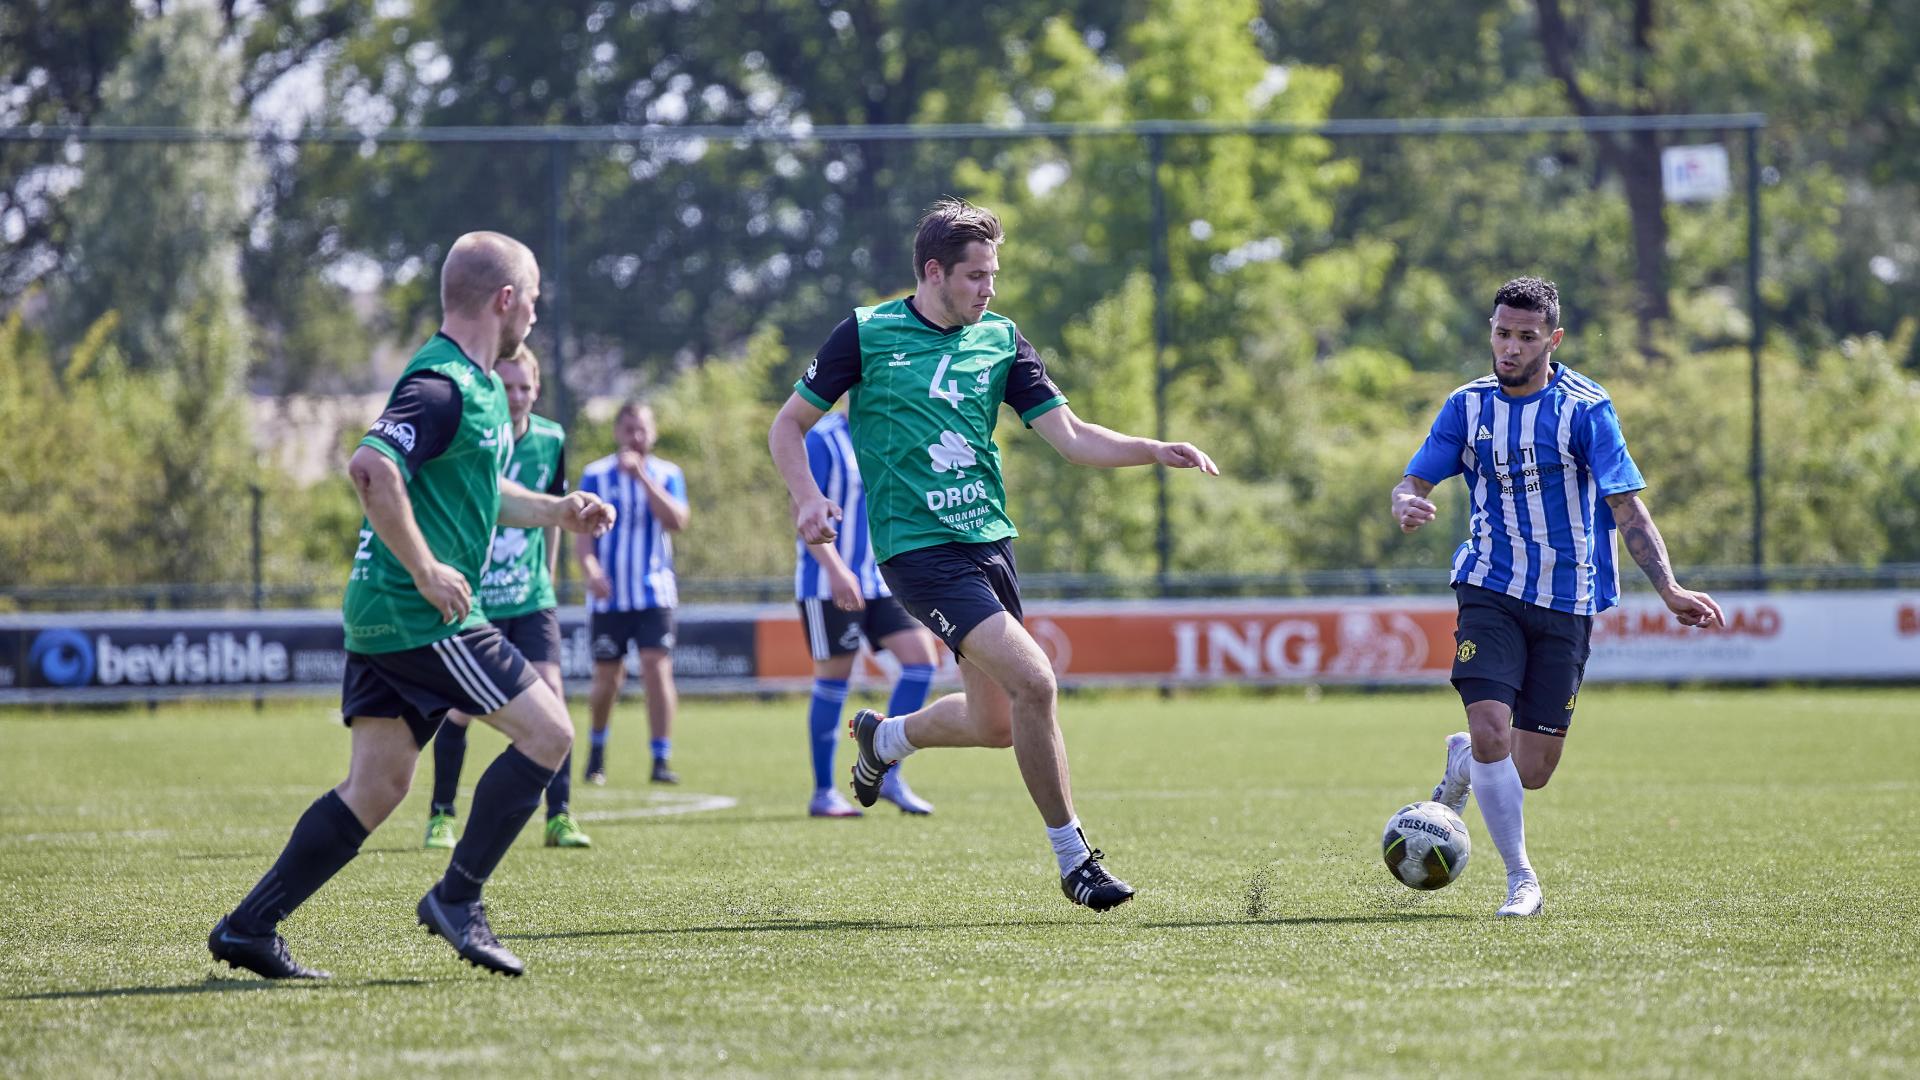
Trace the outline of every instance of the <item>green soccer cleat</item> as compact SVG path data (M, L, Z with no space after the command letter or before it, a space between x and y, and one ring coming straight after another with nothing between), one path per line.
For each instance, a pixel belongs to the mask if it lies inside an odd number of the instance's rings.
M567 813L561 813L548 819L545 829L545 847L586 848L591 847L591 840L579 827L571 815Z
M456 837L454 827L455 816L451 814L435 813L430 816L423 845L427 849L450 850L456 846Z

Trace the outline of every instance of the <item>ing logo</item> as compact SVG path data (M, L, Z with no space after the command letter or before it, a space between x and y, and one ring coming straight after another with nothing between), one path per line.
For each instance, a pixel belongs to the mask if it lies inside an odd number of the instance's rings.
M1456 653L1457 661L1463 663L1471 661L1477 652L1477 645L1469 638L1461 642Z

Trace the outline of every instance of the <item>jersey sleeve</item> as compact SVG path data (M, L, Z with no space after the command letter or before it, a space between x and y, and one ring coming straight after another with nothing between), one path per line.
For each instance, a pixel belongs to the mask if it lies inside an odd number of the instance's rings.
M665 481L665 486L669 494L682 503L687 503L686 483L683 470L676 466L668 474Z
M557 496L565 495L568 490L564 442L557 453L554 473L546 489L545 494Z
M1433 484L1437 484L1464 471L1465 427L1465 394L1454 394L1444 403L1434 421L1428 436L1407 465L1405 473Z
M810 471L816 485L824 492L831 476L832 461L832 452L827 439L814 431L809 431L805 439Z
M1642 475L1629 453L1613 403L1608 399L1585 411L1586 423L1582 425L1578 434L1584 435L1584 445L1576 444L1576 449L1592 474L1599 494L1603 498L1644 489L1646 485Z
M804 375L795 385L795 391L821 410L830 410L835 402L861 379L861 357L857 323L850 316L838 325L818 352Z
M381 416L375 421L360 443L383 453L398 464L409 479L419 467L446 450L459 428L462 410L462 395L453 380L437 373L423 371L406 378L397 386Z
M1006 382L1003 401L1013 408L1027 426L1040 416L1066 403L1068 399L1048 375L1041 357L1028 340L1015 329L1012 333L1014 338L1014 359Z

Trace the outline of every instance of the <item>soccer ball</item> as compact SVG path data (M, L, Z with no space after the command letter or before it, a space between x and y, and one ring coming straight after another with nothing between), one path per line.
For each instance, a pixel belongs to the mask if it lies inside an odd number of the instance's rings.
M1459 815L1439 802L1426 801L1410 804L1396 811L1388 821L1381 841L1386 866L1397 880L1413 889L1434 890L1446 886L1463 874L1468 862L1470 846L1466 827Z

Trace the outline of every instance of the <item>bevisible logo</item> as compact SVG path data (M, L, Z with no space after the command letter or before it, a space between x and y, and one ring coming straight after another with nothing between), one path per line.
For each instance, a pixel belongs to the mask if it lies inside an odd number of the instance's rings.
M495 535L491 550L492 561L499 563L510 563L525 553L529 545L528 530L508 527L503 528Z
M990 385L990 372L987 370L983 370L977 373L976 382L976 391L982 393L988 392Z
M944 636L949 635L953 632L954 626L938 608L929 610L928 616L938 623L940 634Z
M1577 692L1569 697L1564 708L1568 712L1574 711L1576 706Z
M895 361L905 361L908 354L900 352L896 352L892 354Z
M1477 646L1471 639L1461 642L1456 654L1458 662L1463 663L1471 661L1477 652Z
M1489 428L1483 424L1479 427L1478 432L1475 437L1475 441L1486 440L1492 440L1494 437Z
M911 366L911 361L907 359L905 353L893 353L894 360L889 361L888 366L892 367Z
M30 648L28 661L30 667L37 667L47 684L64 687L85 685L92 679L95 668L95 654L91 642L80 632L68 629L49 629L39 634Z
M939 442L929 446L928 451L935 471L939 473L951 472L957 477L965 477L965 469L976 465L976 453L964 436L949 430L942 430Z
M806 380L811 381L816 378L818 369L818 358L816 357L809 365L806 371L805 376Z
M843 649L852 650L857 650L862 642L862 633L859 626L850 624L845 629L837 642Z
M413 452L416 442L416 430L411 424L402 422L398 423L382 419L375 422L373 430L391 440L407 453Z

